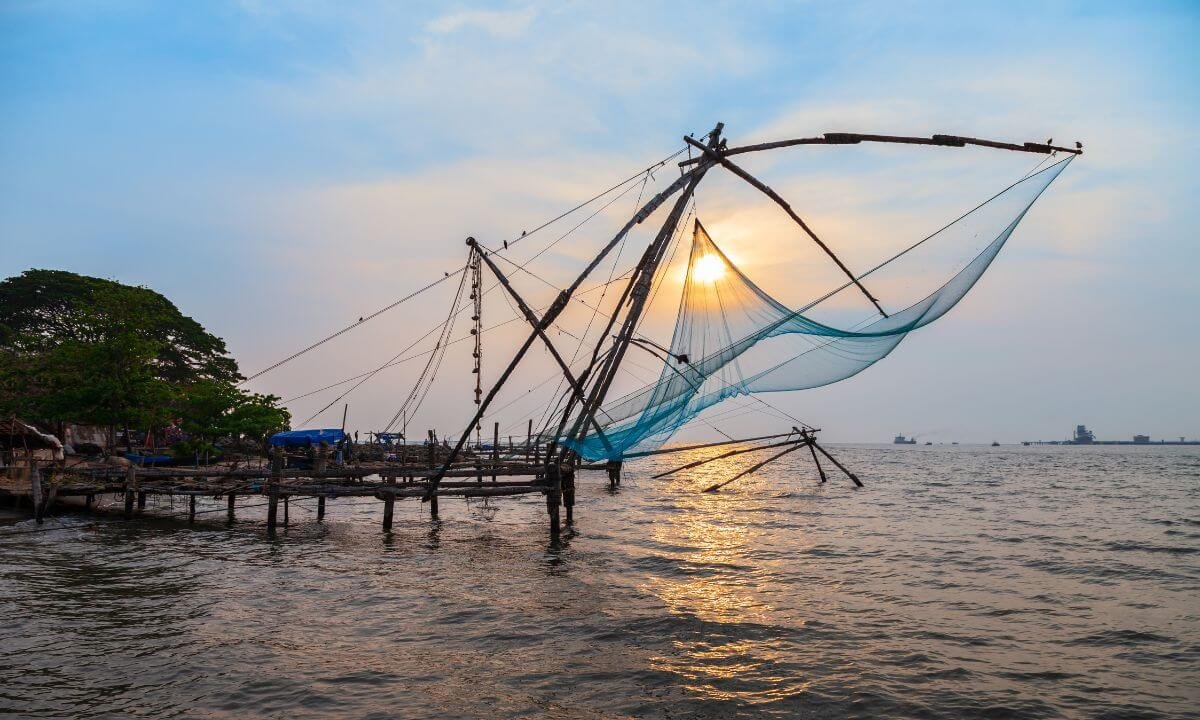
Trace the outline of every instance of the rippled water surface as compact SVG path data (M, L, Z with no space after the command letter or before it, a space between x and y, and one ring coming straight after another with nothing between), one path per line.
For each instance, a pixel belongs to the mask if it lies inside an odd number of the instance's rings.
M576 528L560 549L549 548L541 497L484 503L444 500L439 524L413 501L398 504L395 532L380 533L381 504L373 500L331 500L325 524L316 524L311 501L292 502L292 526L269 542L253 497L229 529L221 511L192 527L173 519L131 522L78 515L51 518L41 533L28 520L0 525L0 716L41 717L735 717L1196 717L1200 701L1200 448L862 447L833 448L868 484L857 492L839 475L822 487L800 452L714 496L696 490L751 463L732 464L668 481L648 478L680 457L630 465L621 491L610 494L600 473L582 473Z

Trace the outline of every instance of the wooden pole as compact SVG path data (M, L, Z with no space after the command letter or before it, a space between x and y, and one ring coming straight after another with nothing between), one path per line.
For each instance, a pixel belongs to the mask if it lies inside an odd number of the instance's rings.
M712 485L702 491L708 493L714 492L731 483L758 470L773 461L804 446L806 443L799 441L792 446L760 462L726 481Z
M826 474L823 469L816 454L816 450L813 446L815 443L815 438L811 438L807 430L801 430L801 435L807 440L811 440L809 447L814 462L819 473L821 483L825 483L827 479Z
M227 498L227 523L232 524L235 522L235 512L236 494L230 491Z
M856 475L849 471L822 447L813 440L812 445L830 460L834 465L851 479L857 487L863 487L863 484Z
M562 499L562 488L561 469L556 463L547 466L546 478L548 485L546 492L546 502L549 518L549 527L551 543L559 542L561 532L559 507Z
M139 490L137 494L137 506L138 510L144 510L146 506L147 499L147 495L146 491Z
M326 506L326 498L323 494L317 497L317 522L322 522L324 518Z
M43 524L43 496L44 492L41 479L40 472L36 463L31 460L29 463L29 474L31 486L31 494L33 505L35 521L37 525Z
M268 483L268 494L267 533L269 537L274 537L276 533L280 482L282 474L283 461L281 448L277 448L272 464L272 473Z
M573 526L573 509L575 502L575 470L572 468L567 468L561 473L562 481L562 499L565 510L565 520L568 527Z
M657 479L665 477L681 471L693 468L719 460L745 453L761 450L785 446L793 444L794 440L787 441L749 448L742 448L729 451L713 457L692 462L652 476L652 479Z
M495 472L495 468L498 463L499 447L499 424L498 421L494 423L493 444L491 456L492 458L493 473L490 480L494 483L497 479Z
M191 524L195 522L196 508L196 495L192 493L189 497L189 504L188 523Z
M126 478L124 502L124 518L128 520L132 518L133 514L134 504L135 488L137 484L136 473L136 468L131 466L127 469Z
M532 451L532 440L533 420L530 418L527 425L527 438L525 452L525 456L526 462L530 462L533 458Z
M385 491L383 494L384 509L382 527L383 532L390 533L392 529L395 498L394 492Z
M285 495L282 499L283 499L283 527L288 527L290 519L289 515L290 501L290 496Z

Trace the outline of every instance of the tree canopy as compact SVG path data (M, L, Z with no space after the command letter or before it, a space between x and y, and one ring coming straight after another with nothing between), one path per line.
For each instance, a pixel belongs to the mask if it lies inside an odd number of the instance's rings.
M225 437L261 439L274 430L286 429L290 418L275 397L247 393L235 385L242 378L223 341L180 312L168 299L153 290L63 271L31 270L0 282L0 413L49 422L74 422L148 429L178 422L184 430L209 442Z

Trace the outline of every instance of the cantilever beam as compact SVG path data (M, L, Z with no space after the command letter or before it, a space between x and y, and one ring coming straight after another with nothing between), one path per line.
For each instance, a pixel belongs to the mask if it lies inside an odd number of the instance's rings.
M794 211L786 200L772 189L726 158L727 151L723 152L710 148L685 135L684 140L691 145L700 149L707 156L721 165L765 194L779 205L832 260L875 307L884 318L888 317L879 302L867 289L861 281Z
M1026 142L1021 144L961 136L938 134L928 137L830 132L818 137L802 138L762 143L726 149L722 152L725 156L804 145L844 145L871 142L951 147L977 146L1014 151L1047 154L1062 152L1078 155L1083 154L1082 145L1078 142L1076 149L1046 143ZM701 158L694 158L677 163L682 167L698 162Z

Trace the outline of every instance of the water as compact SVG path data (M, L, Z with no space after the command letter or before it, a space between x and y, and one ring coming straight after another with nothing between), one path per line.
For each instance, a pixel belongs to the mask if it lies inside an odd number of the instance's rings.
M264 539L261 508L245 508L231 530L217 511L203 524L52 517L42 533L25 521L0 528L0 716L29 717L513 717L1112 718L1200 717L1200 448L864 447L834 449L868 484L856 492L841 475L818 487L806 455L706 496L695 491L751 462L728 464L672 481L649 481L650 469L683 461L676 457L631 466L619 494L608 493L600 473L582 474L576 532L559 550L548 547L541 497L484 504L443 499L439 525L414 501L397 504L396 530L389 538L378 531L382 505L372 500L331 500L325 525L315 524L310 501L292 505L292 525L275 542Z

